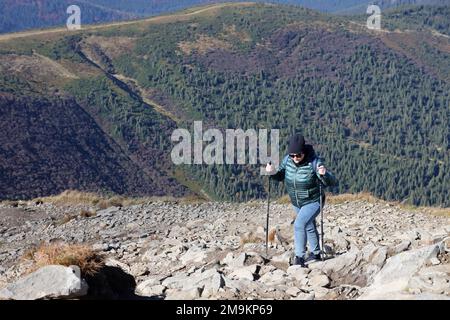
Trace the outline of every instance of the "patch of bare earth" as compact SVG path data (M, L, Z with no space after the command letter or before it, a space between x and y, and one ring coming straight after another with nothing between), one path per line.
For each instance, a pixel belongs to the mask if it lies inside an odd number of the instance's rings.
M187 55L191 55L192 53L205 54L208 52L220 49L225 50L229 50L233 47L231 44L225 41L212 37L205 35L199 35L197 40L192 42L187 41L183 41L178 44L178 46L183 53Z
M128 52L132 52L136 44L137 39L130 37L110 37L96 36L92 36L86 39L86 43L91 46L94 45L98 45L102 50L109 58L114 59Z
M52 83L62 80L69 79L76 79L79 77L59 63L45 56L36 53L30 56L26 55L9 54L0 56L0 72L5 73L19 74L20 75L26 76L27 80L34 81L48 81Z

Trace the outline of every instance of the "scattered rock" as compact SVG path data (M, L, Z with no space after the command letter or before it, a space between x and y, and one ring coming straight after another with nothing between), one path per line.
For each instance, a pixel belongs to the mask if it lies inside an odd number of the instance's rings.
M119 298L124 291L123 298L132 298L134 294L163 298L168 297L231 299L355 299L365 294L377 298L431 299L447 297L450 277L447 271L449 267L450 227L448 218L421 214L380 203L367 203L363 201L328 204L325 208L325 227L327 260L309 264L307 269L288 265L294 248L292 224L286 222L292 220L292 210L289 205L273 203L271 207L271 225L274 231L274 240L270 244L270 260L265 259L264 232L265 224L260 213L265 210L265 203L257 201L251 204L219 203L183 204L177 201L151 201L147 204L102 210L94 217L74 219L62 225L57 224L67 216L79 216L80 210L97 211L94 207L60 207L45 203L36 206L32 203L24 203L14 208L0 204L0 287L14 284L27 266L16 262L28 249L41 242L93 243L95 249L110 257L104 274L93 280L86 277L89 288L88 296ZM427 243L439 245L439 253L424 259L400 260L398 267L393 268L391 263L403 255L423 249ZM244 246L239 240L244 233L249 236ZM3 210L17 210L14 215L4 214ZM417 270L412 273L404 272L403 263L407 270ZM396 290L400 282L404 290ZM381 293L375 296L377 285ZM415 269L409 265L419 262Z

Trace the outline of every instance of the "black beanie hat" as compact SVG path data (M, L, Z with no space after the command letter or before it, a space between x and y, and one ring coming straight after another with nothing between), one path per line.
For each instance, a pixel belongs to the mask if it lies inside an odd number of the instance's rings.
M299 134L296 134L290 138L289 142L288 153L291 154L298 154L303 153L305 145L305 140L303 136Z

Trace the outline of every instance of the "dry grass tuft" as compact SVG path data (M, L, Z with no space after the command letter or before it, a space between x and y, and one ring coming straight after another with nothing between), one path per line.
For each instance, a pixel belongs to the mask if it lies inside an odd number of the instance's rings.
M416 206L402 203L398 201L388 201L378 198L367 192L361 192L354 194L342 194L336 195L328 194L326 199L327 204L341 204L347 202L363 201L371 203L375 203L386 204L392 205L404 210L417 212L418 213L423 213L430 214L435 216L439 216L450 217L450 208L430 207ZM276 202L282 204L290 204L290 198L286 195L277 200Z
M79 267L83 276L84 275L93 276L104 266L105 258L103 254L93 250L90 246L79 244L74 244L57 243L53 244L43 244L36 248L30 249L24 254L23 258L32 262L32 265L27 269L26 273L31 273L42 267L50 265L60 265L67 266L75 265Z
M77 217L76 215L72 214L65 214L57 223L56 221L56 225L59 226L63 225L71 221L71 220L75 220Z
M32 201L40 201L43 203L50 203L58 205L66 205L89 204L96 204L103 198L98 195L94 193L90 193L82 192L74 190L68 190L58 195L46 197L35 199Z
M96 216L96 212L95 211L87 210L84 209L80 211L80 217L87 218Z
M62 206L79 205L84 205L95 206L102 210L114 206L119 207L143 204L159 201L157 202L175 202L181 204L189 204L205 202L204 198L194 195L181 198L169 197L142 197L134 198L118 195L110 197L103 196L93 193L89 193L72 190L68 190L58 195L33 199L32 202L37 203L49 203ZM86 215L80 214L82 216Z
M0 202L2 203L0 204L7 206L14 207L18 207L19 203L18 201L10 200L5 200Z
M242 246L248 243L260 243L266 241L260 237L256 235L252 232L248 232L241 236L240 241L240 246Z
M268 241L271 242L275 242L276 231L277 233L276 229L273 229L269 231L268 237Z
M120 207L124 206L124 202L125 198L120 196L114 196L114 197L107 199L100 200L97 205L101 210L106 209L110 207Z
M380 199L375 197L371 194L367 192L359 192L361 193L351 194L344 194L334 195L328 194L327 197L327 203L334 204L339 204L343 203L347 201L353 202L354 201L365 201L371 203L379 203L384 201Z
M290 199L288 195L285 195L281 197L275 201L276 203L283 204L289 204L291 203Z
M430 207L420 207L409 205L402 204L398 204L402 209L419 213L424 213L436 216L450 217L450 208Z

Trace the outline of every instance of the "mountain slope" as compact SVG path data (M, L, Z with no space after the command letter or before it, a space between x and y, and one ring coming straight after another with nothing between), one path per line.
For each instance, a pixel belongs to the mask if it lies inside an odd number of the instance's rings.
M44 194L58 193L68 189L98 190L122 194L128 192L136 194L145 194L151 191L151 179L130 160L123 152L97 125L90 117L76 102L69 100L49 101L5 94L0 97L0 108L2 112L0 123L2 130L0 141L0 157L1 179L0 193L3 198L19 198L34 197Z
M448 205L450 142L449 109L449 39L428 29L404 30L400 22L398 32L372 32L359 25L358 18L334 17L296 7L267 5L238 4L214 6L193 12L76 32L51 33L1 41L0 66L13 76L0 78L2 90L10 93L33 92L45 97L61 92L73 97L138 166L149 174L161 174L154 181L163 193L167 185L176 187L175 180L198 193L207 193L215 199L243 200L265 196L264 181L259 175L258 166L219 165L211 166L173 166L170 159L171 142L169 137L175 127L191 128L193 120L203 120L205 125L220 128L275 128L281 131L281 153L285 151L284 143L291 132L302 131L342 182L336 192L368 191L386 199L425 205ZM52 68L39 69L33 61L38 54L52 60Z

